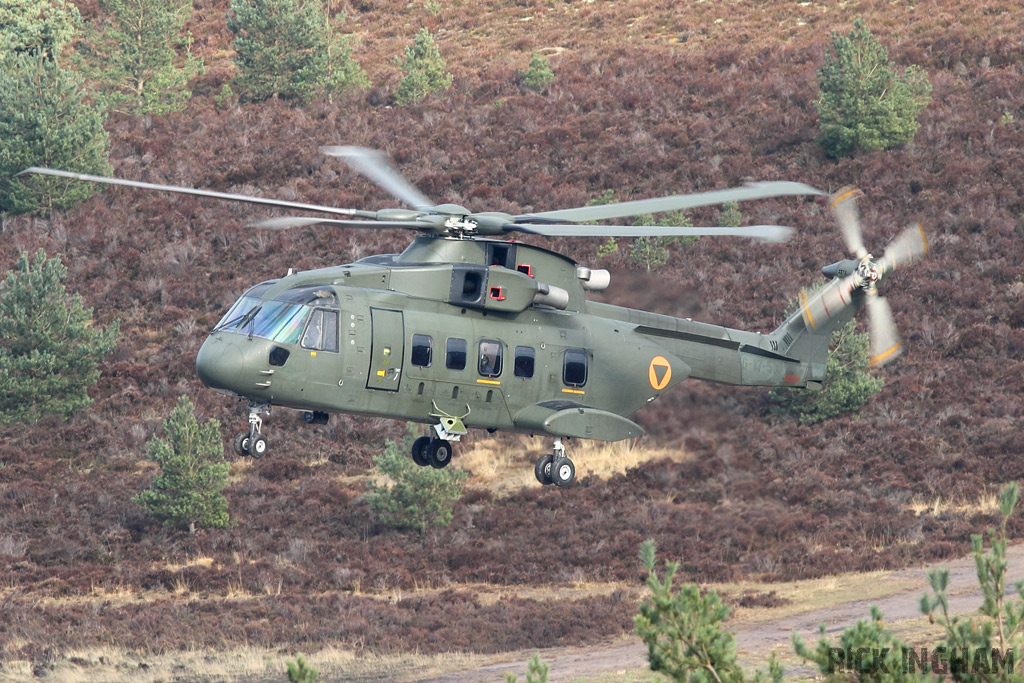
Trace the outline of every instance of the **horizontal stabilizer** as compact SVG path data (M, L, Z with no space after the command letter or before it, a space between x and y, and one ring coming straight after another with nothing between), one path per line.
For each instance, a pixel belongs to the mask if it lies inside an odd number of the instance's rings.
M524 408L515 416L514 421L517 429L545 433L553 436L583 438L609 442L638 437L645 433L643 428L626 418L610 412L592 408L570 401L549 401Z

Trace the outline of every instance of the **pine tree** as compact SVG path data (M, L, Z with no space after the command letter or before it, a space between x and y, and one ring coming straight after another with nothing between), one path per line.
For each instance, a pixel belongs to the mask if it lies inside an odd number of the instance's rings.
M520 73L520 78L524 87L542 93L553 83L555 77L553 72L547 59L538 54L534 54L526 71Z
M191 95L189 83L201 69L201 60L192 56L188 48L189 41L182 31L192 12L192 0L100 0L109 20L94 31L94 36L79 48L91 76L98 80L110 107L134 114L162 114L183 109ZM175 47L184 47L185 55L180 61Z
M134 498L133 502L146 508L166 526L195 532L197 527L225 527L229 522L228 503L222 492L227 485L230 466L224 458L219 422L213 418L200 425L194 414L194 406L186 396L181 396L177 405L163 425L167 438L154 437L147 443L147 456L161 467L162 473L155 478L151 487Z
M453 81L453 76L445 70L446 66L432 35L426 28L422 28L415 37L413 44L406 47L403 58L396 58L396 63L401 66L404 74L397 87L395 95L396 104L403 106L423 100L428 94L444 90L450 87Z
M774 412L795 415L803 424L814 424L836 416L857 411L873 396L879 393L884 385L884 379L873 377L869 372L870 344L868 334L855 332L856 320L851 320L848 324L833 333L831 340L824 387L821 391L813 391L785 388L774 389L771 394L775 402Z
M846 36L833 33L824 66L818 73L820 92L815 104L819 114L821 133L820 142L828 156L835 157L850 155L855 149L870 151L891 148L911 141L919 126L917 117L930 101L931 86L924 71L913 65L901 74L890 63L886 49L875 39L862 21L856 20L852 31Z
M447 527L451 522L454 503L461 497L467 473L451 468L438 469L417 466L408 456L401 453L397 444L388 440L384 452L374 458L376 472L387 479L379 483L373 482L369 485L366 500L384 525L393 527L420 530L430 527Z
M88 407L92 402L87 393L100 376L99 364L115 346L118 333L116 322L105 330L93 325L92 309L84 308L79 294L68 295L63 282L67 271L58 256L49 260L41 249L32 261L27 253L22 253L16 267L7 274L0 292L0 424L38 420L47 414L66 418Z
M73 38L81 21L77 8L64 0L0 0L0 65L4 64L7 58L17 53L38 53L52 60L59 56L65 44Z
M715 681L722 683L740 683L745 680L744 672L737 659L735 636L723 628L723 623L731 612L713 589L703 593L695 583L684 583L676 590L673 585L679 564L666 562L664 578L659 577L656 568L656 547L653 540L649 539L641 546L640 559L648 574L646 582L651 594L640 606L639 614L634 618L635 630L648 648L649 665L652 671L660 672L673 681L699 683ZM767 672L757 671L754 681L782 681L783 671L772 655Z
M0 71L0 90L4 101L0 111L0 211L45 215L55 210L66 210L99 190L95 184L43 176L13 176L24 169L31 166L45 166L99 175L110 175L111 168L107 160L108 135L103 127L104 113L100 107L88 101L81 77L74 72L60 68L57 63L40 52L9 54Z
M319 95L330 95L369 85L364 72L353 58L348 36L337 34L328 9L313 0L303 3L298 0L232 0L228 17L228 27L235 35L233 44L238 72L234 79L234 88L246 101L262 101L276 95L282 99L308 101Z

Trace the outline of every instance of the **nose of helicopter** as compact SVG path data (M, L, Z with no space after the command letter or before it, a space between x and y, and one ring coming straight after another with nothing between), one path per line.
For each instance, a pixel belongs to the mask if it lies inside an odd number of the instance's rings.
M204 385L211 389L237 392L239 379L244 369L245 362L241 350L233 343L224 339L220 336L214 335L205 340L197 355L196 364L198 374Z

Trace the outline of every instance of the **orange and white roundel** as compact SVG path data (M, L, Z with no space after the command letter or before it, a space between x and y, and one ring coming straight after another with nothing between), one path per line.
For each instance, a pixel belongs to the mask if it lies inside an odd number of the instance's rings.
M668 360L661 356L656 356L651 361L649 367L649 382L654 389L659 391L667 387L671 380L672 374L672 369Z

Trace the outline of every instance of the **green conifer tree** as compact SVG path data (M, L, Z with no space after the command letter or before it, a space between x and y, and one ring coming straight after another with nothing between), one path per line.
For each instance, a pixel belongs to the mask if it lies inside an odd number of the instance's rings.
M194 414L194 406L186 396L181 396L177 405L163 425L167 438L153 437L147 445L147 456L161 467L162 473L155 478L150 488L133 498L133 502L147 509L166 526L195 532L197 527L223 527L229 524L228 503L222 492L228 482L230 464L225 461L219 423L215 418L200 424Z
M913 65L900 74L890 63L886 49L877 41L861 20L856 20L852 31L846 36L833 33L824 66L818 73L820 92L815 104L819 114L821 133L820 142L828 156L837 157L849 155L856 149L871 151L891 148L911 141L919 126L917 117L930 101L931 86L924 71Z
M832 334L824 387L821 391L813 391L784 388L773 389L771 395L775 403L774 412L795 415L803 424L814 424L836 416L857 411L873 396L879 393L884 385L884 380L873 376L869 373L870 345L868 334L855 332L856 320L852 321Z
M38 53L52 60L59 56L63 48L74 36L78 29L81 19L77 8L64 0L0 0L0 67L11 56L17 53Z
M453 76L445 70L446 64L440 53L433 36L426 28L421 28L415 37L414 43L405 48L404 56L396 59L396 63L401 66L404 74L396 89L395 100L398 105L403 106L423 100L428 94L445 90L450 87L453 81Z
M647 646L650 669L680 683L740 683L745 680L744 672L737 659L735 636L722 627L730 612L713 589L703 593L695 583L684 583L676 590L673 585L679 564L666 562L664 578L659 577L656 568L656 546L650 538L641 546L640 559L648 574L646 582L651 594L640 606L639 614L634 618L635 630ZM753 680L780 682L784 673L772 655L767 672L758 671Z
M524 87L542 93L553 83L555 77L553 72L547 59L538 54L534 54L526 71L520 73L520 78Z
M418 466L407 456L402 453L396 443L388 441L383 452L374 458L375 470L386 480L369 483L366 499L383 524L393 527L421 530L431 527L446 527L451 523L453 506L462 495L466 472L449 467L442 469Z
M308 664L303 656L300 654L296 656L296 661L288 661L286 665L286 673L289 683L318 683L320 680L319 671L315 668Z
M44 215L56 210L66 210L99 190L93 183L39 176L15 176L29 166L45 166L107 176L112 170L107 160L108 135L103 126L104 114L101 108L88 100L81 77L74 72L60 68L55 61L37 52L9 55L0 71L0 88L4 101L0 109L0 211Z
M353 57L348 36L337 33L329 11L321 2L293 0L231 0L227 26L235 35L233 44L238 71L234 79L234 89L244 101L263 101L275 95L283 99L306 102L320 95L327 96L368 85L365 74Z
M99 82L109 107L132 114L162 114L183 109L192 95L188 84L201 71L202 61L192 56L190 50L190 38L184 34L184 27L191 15L192 0L101 0L100 4L106 12L107 21L95 28L90 38L79 47L79 53L90 76ZM180 58L177 49L182 49L184 53Z
M92 310L84 307L78 294L68 295L63 282L67 272L59 257L49 259L41 249L32 261L27 253L22 253L16 267L8 272L0 291L0 424L35 421L46 415L55 415L65 418L88 407L92 402L86 391L98 381L100 373L99 364L115 346L118 333L117 322L105 330L93 325Z

